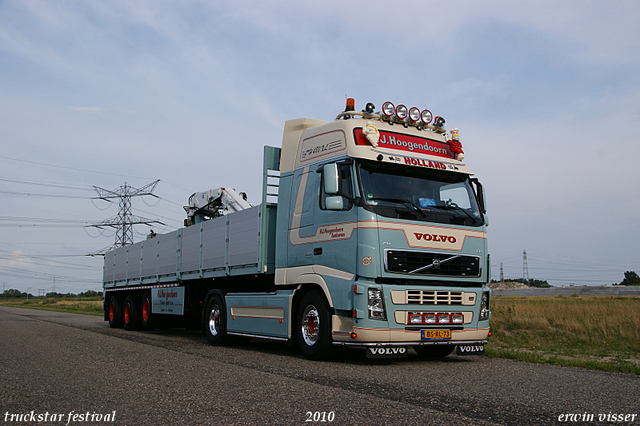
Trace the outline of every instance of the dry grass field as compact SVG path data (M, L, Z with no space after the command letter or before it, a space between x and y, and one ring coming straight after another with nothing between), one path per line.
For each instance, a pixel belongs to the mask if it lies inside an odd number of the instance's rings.
M102 302L99 297L65 297L53 298L31 297L28 301L24 298L0 298L0 306L9 306L36 309L85 314L94 315L103 315Z
M640 374L640 296L580 296L518 297L497 296L492 299L491 339L487 349L489 356L504 357L539 362L546 362L636 374Z

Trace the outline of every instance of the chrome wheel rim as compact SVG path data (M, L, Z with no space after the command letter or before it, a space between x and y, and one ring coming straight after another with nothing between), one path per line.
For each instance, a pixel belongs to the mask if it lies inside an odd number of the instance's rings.
M318 338L318 332L320 325L319 315L317 308L313 305L308 305L305 310L302 317L302 323L301 327L303 340L309 346L313 346L317 342Z
M220 314L221 314L219 306L216 303L212 308L210 313L209 320L209 330L212 336L217 336L219 332L220 322Z

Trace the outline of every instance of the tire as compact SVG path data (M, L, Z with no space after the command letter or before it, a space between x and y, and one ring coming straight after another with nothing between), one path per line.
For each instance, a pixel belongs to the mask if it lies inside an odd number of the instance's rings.
M121 299L115 295L112 295L109 300L108 311L107 315L110 328L121 328L123 325L123 315L122 308L123 308Z
M299 306L297 328L297 337L300 348L303 353L308 359L317 360L323 360L330 357L332 350L331 325L331 316L329 310L329 306L323 294L317 290L313 290L304 295Z
M204 312L203 321L203 331L209 343L214 346L221 346L229 343L229 337L226 330L226 310L222 298L216 294L211 297Z
M140 304L138 300L131 295L128 295L125 300L123 310L123 318L124 328L129 331L138 330L140 326L140 318L141 320L139 309Z
M428 345L430 346L414 346L413 348L421 357L430 358L440 358L445 357L451 353L455 347L454 345L444 345L434 346Z
M156 327L157 323L157 314L152 314L152 298L151 291L147 290L144 294L142 298L140 310L141 325L143 329L147 331L152 330Z

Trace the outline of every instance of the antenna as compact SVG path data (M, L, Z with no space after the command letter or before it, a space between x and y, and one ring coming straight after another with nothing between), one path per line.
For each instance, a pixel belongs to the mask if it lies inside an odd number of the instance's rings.
M103 221L97 224L86 226L101 229L105 227L110 227L116 229L115 243L111 246L107 247L91 255L103 255L112 249L126 245L133 244L133 232L132 227L139 224L148 225L154 223L164 225L162 222L133 215L131 212L131 199L132 197L149 195L158 198L153 192L157 184L160 180L159 179L138 189L131 186L126 183L115 190L109 190L94 186L94 188L99 195L93 199L101 199L109 202L113 199L119 199L119 208L118 215Z

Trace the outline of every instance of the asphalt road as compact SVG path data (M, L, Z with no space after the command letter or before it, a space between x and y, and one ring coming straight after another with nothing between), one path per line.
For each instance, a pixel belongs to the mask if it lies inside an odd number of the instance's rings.
M112 329L98 317L4 307L0 307L0 424L87 425L463 425L640 424L640 377L545 365L539 365L478 357L449 356L443 360L423 360L414 353L402 360L372 361L357 351L345 351L336 362L314 362L304 359L296 349L283 344L254 341L247 345L234 347L210 347L200 333L175 330L152 332L128 332L122 329ZM560 422L560 415L573 414L589 420L585 422Z

